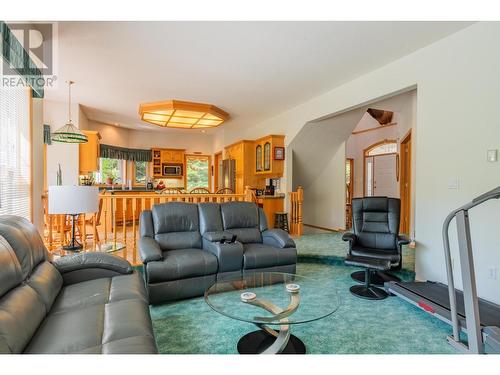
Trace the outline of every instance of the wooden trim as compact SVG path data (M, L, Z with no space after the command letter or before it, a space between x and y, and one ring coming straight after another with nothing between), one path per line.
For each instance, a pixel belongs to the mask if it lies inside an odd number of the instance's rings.
M33 104L32 89L30 86L27 91L28 98L29 104L29 126L30 148L29 146L30 152L30 186L29 190L30 194L30 220L33 224L34 212L34 187L33 178L34 172L33 174L34 168L34 157L33 146L34 148L33 139Z
M381 125L377 127L373 128L366 129L358 131L354 131L350 134L355 135L356 135L372 131L377 130L379 130L394 126L398 125L398 123L390 123L386 125Z
M222 150L214 154L214 159L212 167L213 169L213 178L214 184L213 182L214 188L213 192L214 191L215 192L220 188L222 188L218 186L219 173L218 166L219 157L222 161L223 153L223 152Z
M187 188L187 160L189 157L206 158L208 159L208 164L209 162L208 169L208 184L209 182L208 190L212 192L212 179L211 172L212 160L212 156L207 154L187 154L186 152L184 160L184 173L185 179L184 188Z
M412 202L411 198L412 184L412 133L410 129L402 139L400 143L400 173L401 177L399 181L400 196L401 202L400 230L402 233L409 234L411 229L412 220L411 213ZM404 144L408 143L408 152L403 152ZM406 183L408 187L408 193L404 194Z
M369 151L381 145L388 143L398 143L398 140L396 139L385 139L380 141L379 141L372 144L363 150L363 154L366 155L367 155ZM383 155L387 155L385 154L380 154ZM388 153L386 154L390 154L392 153Z
M344 231L340 228L334 229L320 226L309 224L304 223L303 226L305 226L317 229L333 232L339 232Z

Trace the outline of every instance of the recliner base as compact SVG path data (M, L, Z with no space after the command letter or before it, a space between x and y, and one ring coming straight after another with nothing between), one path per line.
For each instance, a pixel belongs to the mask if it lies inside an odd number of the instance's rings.
M401 280L400 278L392 274L384 272L379 271L375 271L371 270L371 279L370 283L376 286L383 287L385 282L393 281L400 282ZM352 272L351 277L353 280L365 284L365 271Z
M384 299L389 295L385 291L375 286L371 285L367 287L366 285L355 285L350 287L350 293L358 297L370 300L380 300Z

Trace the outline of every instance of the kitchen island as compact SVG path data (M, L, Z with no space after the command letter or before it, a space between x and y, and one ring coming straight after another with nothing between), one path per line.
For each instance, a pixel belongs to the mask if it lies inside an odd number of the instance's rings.
M275 214L277 212L284 212L284 204L285 194L278 194L276 195L261 195L256 197L258 206L262 207L266 216L269 229L274 228Z

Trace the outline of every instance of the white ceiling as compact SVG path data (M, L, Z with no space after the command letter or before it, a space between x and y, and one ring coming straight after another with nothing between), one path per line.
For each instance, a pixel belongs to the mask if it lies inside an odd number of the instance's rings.
M186 130L165 129L141 122L138 115L138 105L142 102L176 99L211 103L230 113L231 119L223 125L228 127L237 122L239 126L250 126L296 105L468 26L467 22L60 22L58 30L58 88L46 91L46 99L66 102L67 89L63 82L69 79L76 81L72 91L74 101L83 105L87 117L92 120L134 128L181 132Z

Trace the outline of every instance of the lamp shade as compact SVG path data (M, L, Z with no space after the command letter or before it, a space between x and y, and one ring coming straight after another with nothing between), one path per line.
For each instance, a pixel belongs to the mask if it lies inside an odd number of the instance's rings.
M93 213L98 212L99 192L98 187L90 186L49 186L48 205L48 214L70 214Z

